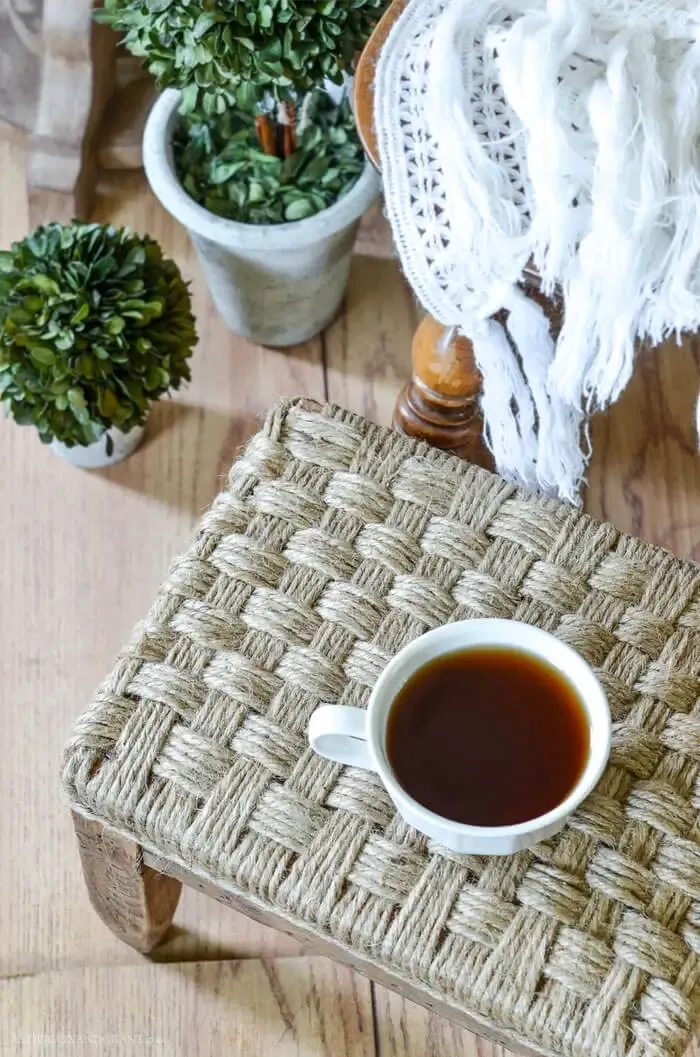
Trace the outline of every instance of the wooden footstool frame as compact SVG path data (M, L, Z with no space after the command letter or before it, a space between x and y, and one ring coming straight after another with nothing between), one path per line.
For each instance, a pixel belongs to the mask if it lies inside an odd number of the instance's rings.
M700 820L695 793L700 767L700 569L554 501L539 499L476 467L332 407L301 400L280 404L231 470L227 487L205 516L189 552L175 563L150 613L77 725L64 761L63 788L76 820L84 871L94 907L116 934L142 952L152 950L171 922L183 881L304 943L472 1030L525 1052L568 1057L668 1057L681 1053L691 1038L700 1000ZM454 855L428 841L401 821L375 775L335 765L312 754L305 735L312 710L323 700L365 706L374 681L389 659L412 638L448 620L505 616L544 627L574 646L599 673L616 723L612 759L600 783L561 834L527 852L501 859Z
M82 868L92 906L103 921L118 938L143 954L148 954L158 946L172 924L183 884L200 892L263 925L274 928L301 941L306 948L359 972L375 982L479 1035L512 1048L513 1038L494 1030L492 1026L441 1000L427 989L390 972L367 957L361 957L350 948L331 941L271 911L254 900L206 881L186 869L123 838L102 824L73 812L73 819L79 846ZM523 1044L518 1047L520 1053L536 1057L540 1053Z

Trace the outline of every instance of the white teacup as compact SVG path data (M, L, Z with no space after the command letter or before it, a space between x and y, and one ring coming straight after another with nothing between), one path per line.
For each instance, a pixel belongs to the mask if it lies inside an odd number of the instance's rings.
M309 728L309 740L312 748L324 757L348 765L372 770L377 773L403 818L413 827L456 853L499 855L511 854L532 846L558 832L572 813L594 788L607 764L611 745L611 717L605 693L590 667L573 649L543 630L515 621L492 619L476 619L448 624L427 633L406 646L387 666L375 685L366 711L346 706L321 706L312 715ZM386 746L387 719L396 697L414 673L440 656L469 648L486 646L518 649L544 661L560 671L573 686L587 715L590 734L588 758L580 778L568 796L549 813L515 825L490 827L466 825L440 816L419 803L404 790L397 780L388 761Z

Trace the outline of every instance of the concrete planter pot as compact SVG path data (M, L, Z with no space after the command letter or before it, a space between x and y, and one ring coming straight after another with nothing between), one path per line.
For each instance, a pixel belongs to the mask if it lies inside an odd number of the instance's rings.
M115 465L123 461L134 452L141 442L145 431L143 426L136 426L126 434L114 427L107 432L112 439L113 449L111 456L107 454L105 435L101 437L98 441L89 445L68 447L56 439L50 445L52 451L67 462L76 467L86 469L99 469Z
M256 343L279 347L290 346L307 340L321 331L335 317L345 295L352 252L360 218L380 195L380 178L368 163L356 184L337 203L318 215L296 222L273 225L248 225L220 218L192 200L180 184L174 166L172 139L180 96L176 89L165 90L153 107L146 126L143 146L144 166L151 188L167 211L186 227L198 253L216 307L231 330Z

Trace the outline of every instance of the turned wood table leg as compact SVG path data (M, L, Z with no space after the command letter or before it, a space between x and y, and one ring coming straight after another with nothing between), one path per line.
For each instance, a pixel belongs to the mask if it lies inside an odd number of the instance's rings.
M79 845L82 867L92 906L103 921L121 940L144 954L148 954L161 940L171 924L181 891L181 881L166 876L143 864L141 848L134 842L123 839L99 823L88 820L74 812L73 819Z
M483 421L480 410L481 376L475 364L471 343L426 315L415 334L412 352L413 378L399 395L395 409L393 426L397 431L422 440L490 470L494 468L493 459L483 440Z

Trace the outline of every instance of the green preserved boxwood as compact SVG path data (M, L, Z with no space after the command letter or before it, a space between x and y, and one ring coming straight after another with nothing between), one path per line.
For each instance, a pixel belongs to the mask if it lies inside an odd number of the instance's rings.
M180 179L193 198L222 217L249 223L275 223L308 217L330 206L356 182L365 163L348 100L334 104L321 90L325 81L341 85L389 0L107 0L95 16L121 33L128 49L142 60L161 86L181 90L183 122L177 136L177 162Z
M125 432L144 423L152 402L190 378L189 358L197 339L189 292L175 263L164 257L157 243L123 229L95 224L50 224L0 254L0 401L19 424L35 426L45 444L55 439L70 447L94 443L113 426Z
M107 0L95 17L123 33L126 47L143 61L162 86L182 89L187 111L201 107L206 114L222 113L232 106L248 108L272 95L278 101L291 101L328 80L341 84L343 72L350 69L354 56L361 50L387 4L387 0Z

